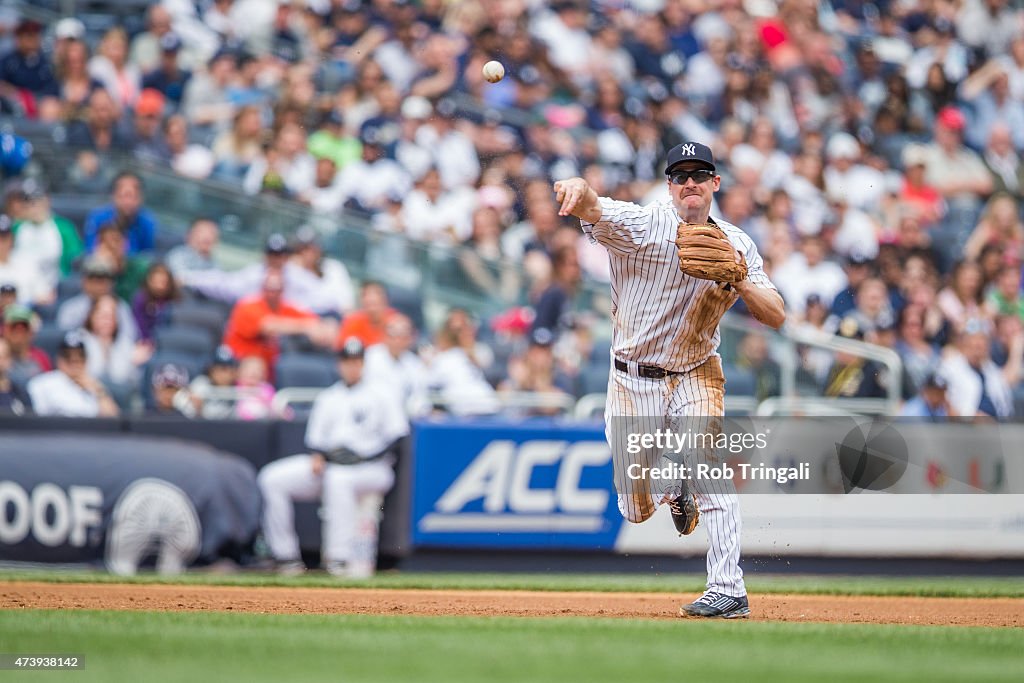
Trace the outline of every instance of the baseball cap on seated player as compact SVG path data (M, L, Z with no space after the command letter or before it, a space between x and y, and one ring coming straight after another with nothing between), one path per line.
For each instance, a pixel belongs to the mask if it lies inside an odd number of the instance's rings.
M679 144L670 149L667 155L665 175L670 175L674 167L679 164L686 162L699 162L705 165L708 169L713 171L716 169L714 157L710 148L702 143L690 141Z
M363 358L365 351L365 347L362 341L356 337L349 337L338 350L337 355L339 359L344 359Z

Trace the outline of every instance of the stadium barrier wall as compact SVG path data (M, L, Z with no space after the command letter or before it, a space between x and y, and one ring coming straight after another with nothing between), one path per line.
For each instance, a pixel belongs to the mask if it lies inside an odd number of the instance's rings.
M612 486L611 459L601 424L540 419L520 420L494 418L417 421L399 464L395 488L387 495L381 533L381 554L401 559L415 547L431 548L549 550L563 549L698 556L705 552L703 533L679 539L664 509L643 525L625 524L619 515ZM74 562L100 558L104 521L82 527L77 518L57 519L63 513L95 517L96 493L81 494L81 487L100 487L103 502L99 509L107 516L126 486L125 472L138 479L171 476L194 458L211 457L212 449L242 457L250 473L274 459L302 451L304 422L193 421L171 418L76 419L54 418L0 418L0 490L4 503L0 526L0 560ZM963 444L977 442L977 428L964 425L919 425L931 435L928 466L907 475L906 493L848 495L771 492L772 486L742 488L743 541L746 554L890 557L1024 557L1024 496L1015 493L962 495L942 493L965 472L974 472L1001 491L1024 491L1019 444L1024 442L1024 424L998 427L1003 450L998 468L963 451ZM67 525L65 543L33 545L19 535L25 522L14 508L27 497L31 513L40 515L44 538L54 539L56 526ZM319 549L320 527L316 504L298 505L296 520L303 550L314 553ZM192 500L207 530L205 498L193 492L187 483L170 480ZM70 541L72 528L92 541L92 555ZM217 487L218 469L189 465ZM199 558L208 556L216 544L204 542ZM95 478L118 474L105 485ZM259 523L257 511L245 519ZM42 501L34 500L41 484Z
M618 511L612 481L612 459L601 423L569 424L554 421L450 420L415 424L412 539L415 547L485 549L579 549L694 556L707 552L702 531L680 539L664 506L646 524L625 524ZM745 554L766 556L965 557L976 559L1024 556L1024 475L1020 444L1024 442L1024 424L990 426L983 445L978 426L919 424L898 426L922 458L920 467L912 460L903 477L885 493L871 491L823 492L765 481L740 487L744 524L742 539ZM791 459L793 453L809 453L812 429L797 425L772 458ZM818 464L825 468L836 461L836 444L826 443ZM953 493L971 485L1000 493Z

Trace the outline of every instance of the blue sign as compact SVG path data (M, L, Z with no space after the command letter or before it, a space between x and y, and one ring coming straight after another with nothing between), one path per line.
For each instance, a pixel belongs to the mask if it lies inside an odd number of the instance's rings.
M416 546L494 548L579 548L612 550L622 522L612 484L611 454L600 425L568 425L546 420L511 420L417 422L414 431L413 541Z

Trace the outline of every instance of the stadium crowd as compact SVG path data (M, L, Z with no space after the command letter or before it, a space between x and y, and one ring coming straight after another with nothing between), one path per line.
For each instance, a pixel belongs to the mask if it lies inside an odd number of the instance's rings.
M184 244L164 254L153 251L160 226L146 206L143 183L129 172L113 180L110 203L96 208L79 227L51 213L44 188L27 179L8 186L0 229L0 305L4 306L0 362L0 406L34 402L31 377L56 368L93 397L95 415L126 408L139 390L152 408L207 414L200 400L182 402L162 388L240 384L249 388L245 418L274 414L273 386L297 368L279 366L290 351L334 348L350 335L388 350L387 371L399 374L420 405L426 388L449 390L465 411L493 412L497 391L538 391L567 396L586 393L586 366L608 361L571 308L581 279L607 281L607 259L556 213L550 181L581 174L602 194L644 202L667 198L661 154L682 138L709 142L724 180L714 212L752 235L787 303L791 323L892 348L907 370L899 390L908 414L1012 417L1023 391L1024 307L1021 292L1024 119L1024 10L1009 0L830 0L593 0L419 0L167 0L149 5L145 28L131 35L117 24L98 33L71 17L46 26L26 18L12 24L0 64L0 96L9 114L66 125L71 182L88 186L111 151L130 152L139 163L166 166L189 178L232 183L239 191L301 202L323 217L363 214L375 229L457 249L472 283L487 291L504 292L502 259L523 263L532 311L515 309L484 324L457 308L433 334L428 354L416 354L416 314L390 308L385 287L369 281L357 289L340 261L324 257L314 231L268 237L263 261L234 274L221 271L212 253L218 237L217 221L198 216ZM800 391L839 397L883 397L894 380L873 360L802 350ZM225 305L202 367L155 363L177 313L198 298L205 306ZM740 342L732 367L750 378L760 399L778 392L780 371L762 338ZM40 319L71 335L57 339L55 359L32 345ZM489 58L502 60L508 75L496 85L484 82L479 69Z

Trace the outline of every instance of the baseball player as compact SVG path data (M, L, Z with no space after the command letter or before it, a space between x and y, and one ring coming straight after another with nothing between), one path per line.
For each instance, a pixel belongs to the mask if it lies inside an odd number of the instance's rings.
M264 500L263 527L265 538L282 574L300 574L305 568L301 561L299 543L294 527L292 502L322 499L324 517L322 557L328 573L348 577L354 558L360 496L384 495L394 483L393 467L397 441L409 433L401 399L387 383L363 377L364 347L358 338L349 338L338 352L339 382L322 392L314 402L306 431L305 441L310 453L290 456L270 463L261 470L258 481Z
M681 421L708 433L720 430L724 407L724 375L717 349L720 339L718 323L728 308L741 297L754 318L777 330L785 319L783 300L763 270L763 263L752 240L739 228L710 215L713 195L722 184L711 149L699 142L685 142L672 148L667 155L666 175L671 201L641 206L600 196L580 177L554 183L560 214L579 217L584 234L607 249L610 259L613 331L612 360L606 406L606 436L612 449L619 510L628 521L639 524L652 516L660 504L667 503L680 535L691 533L702 517L709 537L707 590L700 599L679 609L682 616L735 618L750 615L739 559L741 522L738 501L730 481L710 482L656 479L637 475L641 470L629 466L664 467L666 454L654 448L626 448L628 431L668 428L678 432ZM682 273L683 229L689 224L710 224L709 230L724 231L721 242L730 255L728 266L741 270L743 275L728 283Z

